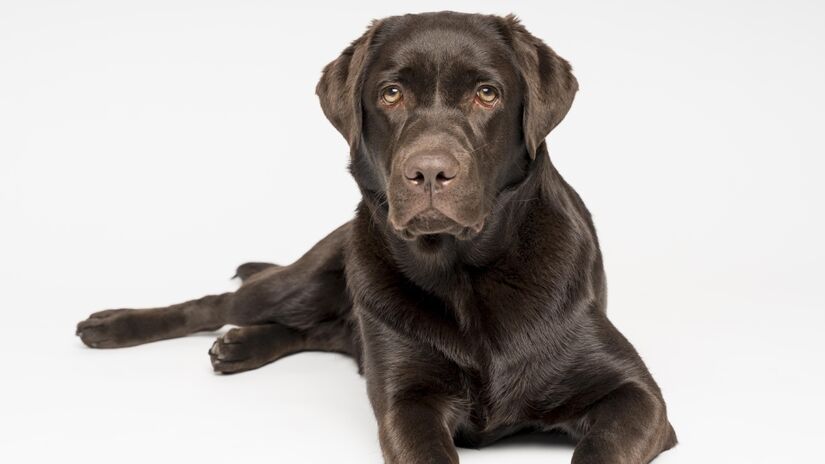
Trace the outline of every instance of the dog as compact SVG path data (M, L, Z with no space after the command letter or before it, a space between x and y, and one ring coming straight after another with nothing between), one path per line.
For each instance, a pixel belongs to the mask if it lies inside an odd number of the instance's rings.
M457 447L483 447L503 437L527 430L557 430L576 439L573 464L645 464L677 443L660 389L633 347L606 318L606 286L601 254L589 211L551 163L545 138L567 113L579 87L569 64L513 17L441 12L390 17L375 22L324 69L316 90L324 114L349 143L350 170L363 196L353 219L328 235L293 264L245 263L236 270L242 284L238 290L161 308L99 311L77 325L77 335L92 348L125 347L235 325L208 350L214 371L227 374L253 369L306 349L337 352L353 356L366 380L369 398L379 425L379 440L386 464L458 463Z

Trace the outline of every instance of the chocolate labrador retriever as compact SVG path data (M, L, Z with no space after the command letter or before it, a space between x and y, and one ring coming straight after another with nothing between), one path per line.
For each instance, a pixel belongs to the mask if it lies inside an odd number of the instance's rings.
M458 463L457 446L480 447L522 430L561 430L578 440L572 463L646 463L677 443L661 392L635 350L606 317L605 278L596 234L587 208L552 165L544 138L566 115L578 87L569 64L513 18L444 12L393 17L375 22L325 69L316 90L325 114L350 145L351 169L363 196L354 219L328 235L291 266L247 262L236 270L243 285L236 291L162 308L97 312L78 325L77 333L86 345L96 348L124 347L237 325L214 343L209 352L215 372L232 373L254 369L298 351L321 350L353 355L367 381L367 389L379 425L381 446L386 463Z

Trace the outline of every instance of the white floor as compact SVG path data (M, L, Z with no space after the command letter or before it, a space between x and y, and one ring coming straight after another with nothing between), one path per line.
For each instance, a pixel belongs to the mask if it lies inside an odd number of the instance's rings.
M35 294L35 304L18 299L13 309L24 314L7 319L2 345L6 354L2 384L0 442L3 454L18 462L39 462L55 458L96 462L250 462L341 463L380 462L375 423L366 397L364 383L350 359L334 354L303 353L251 372L229 376L213 375L206 353L215 334L204 334L127 349L88 350L73 335L73 323L85 314L81 294ZM737 320L744 313L768 313L767 308L742 302L708 301L698 312L693 304L675 305L655 322L658 331L648 332L632 322L634 310L616 308L615 318L643 354L663 389L682 444L660 457L657 463L725 462L738 463L812 462L824 429L817 420L823 412L821 394L825 388L821 368L823 350L820 324L793 326L779 319L804 320L806 308L788 308L775 317ZM573 446L556 436L509 440L484 450L461 450L462 463L516 462L521 463L568 462ZM783 337L780 343L768 341L777 335ZM45 312L43 308L63 307Z

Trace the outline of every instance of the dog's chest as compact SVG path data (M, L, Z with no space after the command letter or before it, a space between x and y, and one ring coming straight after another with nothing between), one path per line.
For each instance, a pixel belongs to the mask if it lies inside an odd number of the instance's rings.
M546 364L549 360L546 351L531 345L523 328L494 317L483 317L490 312L489 302L480 302L476 307L474 313L476 320L468 327L463 328L468 346L472 346L475 366L466 366L462 369L466 383L466 394L470 412L468 419L468 427L484 435L509 424L522 423L529 419L530 404L540 400L541 390L549 383L554 383L561 373Z
M476 366L463 369L467 387L466 398L470 411L462 428L464 436L477 440L494 439L503 433L511 433L511 427L530 425L542 420L536 406L558 404L565 401L571 393L565 381L575 363L575 353L568 344L558 342L564 338L559 325L551 323L548 304L553 304L545 297L509 287L512 292L502 291L499 281L488 285L497 284L494 292L473 292L472 296L463 300L461 307L457 307L467 318L461 329L468 346L473 347Z
M509 359L504 360L488 358L486 364L482 364L480 371L465 371L466 387L467 414L459 422L457 429L457 440L465 446L476 447L486 445L537 422L536 411L530 406L541 402L541 396L535 387L537 383L533 381L530 370L536 368L529 363L516 361Z

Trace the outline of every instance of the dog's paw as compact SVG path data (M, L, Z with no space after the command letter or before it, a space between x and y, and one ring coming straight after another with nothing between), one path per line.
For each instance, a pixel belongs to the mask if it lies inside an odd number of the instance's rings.
M134 334L135 328L133 323L135 310L129 309L114 309L94 313L87 319L77 324L76 335L80 337L83 343L92 348L113 348L131 346L141 342Z
M243 327L232 329L215 341L209 351L210 358L214 372L228 374L251 370L262 366L274 360L275 356L271 345L273 340L266 340L266 331L260 330L256 327Z

